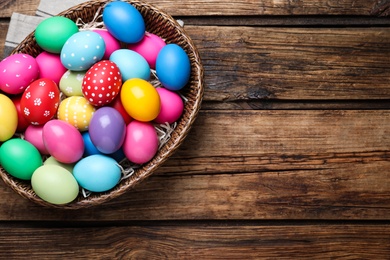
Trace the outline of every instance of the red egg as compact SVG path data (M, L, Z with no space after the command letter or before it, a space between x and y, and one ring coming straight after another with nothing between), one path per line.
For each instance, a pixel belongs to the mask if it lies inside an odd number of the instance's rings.
M21 96L17 96L17 97L12 98L12 102L13 102L16 108L18 116L18 123L16 132L18 132L20 133L25 131L30 124L30 122L24 117L23 112L20 107L20 104Z
M118 97L114 99L110 105L112 107L118 111L120 113L124 120L126 125L128 125L132 120L132 119L129 114L128 114L123 106L119 95Z
M82 85L82 91L85 98L93 105L99 107L111 103L115 98L119 94L122 83L122 77L119 69L115 63L111 61L107 60L103 60L93 65L87 72L84 78Z
M42 78L31 83L26 89L21 97L20 106L24 116L31 124L36 125L40 125L44 124L54 117L58 108L60 100L60 93L59 89L57 85L53 80L46 78Z

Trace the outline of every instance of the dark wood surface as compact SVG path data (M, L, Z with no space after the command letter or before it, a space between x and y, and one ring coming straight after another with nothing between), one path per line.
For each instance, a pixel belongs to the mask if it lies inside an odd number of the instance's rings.
M44 208L22 198L5 185L0 185L0 258L20 259L64 258L119 259L260 259L265 258L288 259L390 259L390 1L383 0L303 1L280 0L234 1L201 0L163 1L147 1L183 20L187 31L199 49L205 69L205 96L199 116L189 135L181 147L155 174L121 197L98 207L69 211ZM12 11L33 16L39 0L0 0L0 49L2 53Z

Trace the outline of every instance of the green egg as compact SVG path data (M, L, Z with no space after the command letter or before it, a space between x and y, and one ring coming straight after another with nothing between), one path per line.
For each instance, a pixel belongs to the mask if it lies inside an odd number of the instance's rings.
M37 149L37 148L27 141L18 138L14 138L9 140L2 144L0 148L0 163L3 168L11 175L19 179L26 180L30 180L32 175L35 170L43 164L41 155Z
M61 78L60 82L59 83L60 90L68 97L73 96L83 96L82 88L82 84L86 71L74 71L68 70Z
M69 203L76 199L79 193L79 188L78 184L76 180L70 172L66 169L58 165L53 165L49 164L39 167L33 174L31 180L31 184L33 189L37 196L46 201L53 204L60 205Z
M48 52L59 54L62 48L65 43L69 38L71 36L79 31L78 27L73 21L68 18L59 16L55 16L46 19L41 22L37 27L35 31L35 38L38 45L43 49Z
M44 161L44 165L57 165L67 170L71 173L73 173L73 169L75 164L74 163L70 164L66 164L58 161L52 156L51 156Z

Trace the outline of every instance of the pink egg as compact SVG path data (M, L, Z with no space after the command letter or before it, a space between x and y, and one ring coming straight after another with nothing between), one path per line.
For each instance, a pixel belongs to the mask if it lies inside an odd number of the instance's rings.
M145 58L149 65L151 69L155 69L155 67L157 56L159 52L166 44L164 40L158 36L154 34L147 32L146 33L142 40L139 42L135 44L129 44L128 47L129 49L134 51L138 53Z
M161 105L160 112L156 119L154 121L161 124L167 122L171 124L172 123L178 120L182 114L184 109L184 104L182 98L177 93L164 88L156 88L157 92L159 93Z
M107 30L101 29L95 29L93 31L99 34L103 39L105 43L106 47L105 53L104 54L103 59L108 60L111 54L115 51L120 49L121 47L120 42L110 34Z
M36 60L38 64L40 72L40 78L48 78L52 80L58 85L61 79L61 78L67 70L62 64L61 62L60 55L56 54L49 53L44 51L45 52L40 53L36 58Z
M39 77L39 67L34 57L27 54L15 54L6 58L0 62L0 89L9 94L18 94L23 92L28 85Z
M72 163L76 162L81 159L84 152L84 144L82 136L80 132L73 126L67 122L55 119L46 123L43 128L43 141L46 148L50 155L51 155L58 161L64 163Z
M26 141L27 141L34 145L38 150L41 154L49 154L43 142L43 126L39 126L29 125L26 130L24 136Z
M149 122L141 122L133 120L128 125L126 129L126 135L124 143L122 147L125 154L128 159L132 162L138 164L142 164L147 162L153 158L157 151L159 143L157 133L153 125Z

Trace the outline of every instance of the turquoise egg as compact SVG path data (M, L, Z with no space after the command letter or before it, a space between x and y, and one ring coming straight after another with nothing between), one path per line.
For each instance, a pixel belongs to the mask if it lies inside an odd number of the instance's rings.
M94 192L102 192L107 191L111 189L117 185L120 180L121 176L121 170L117 163L113 158L103 155L99 154L95 154L82 159L78 162L76 164L73 170L73 174L77 181L80 186L89 191Z

